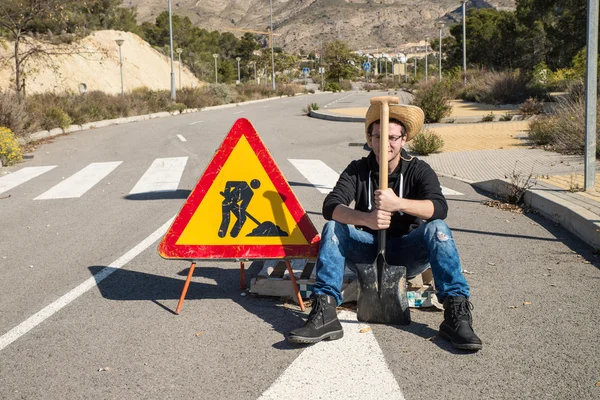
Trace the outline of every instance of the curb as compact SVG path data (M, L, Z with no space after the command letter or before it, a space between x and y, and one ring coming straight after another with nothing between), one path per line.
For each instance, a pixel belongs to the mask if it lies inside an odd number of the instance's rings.
M598 221L598 216L582 207L564 200L554 195L543 189L529 189L525 193L523 198L525 205L537 211L541 215L550 220L557 223L595 249L600 249L600 221ZM482 190L502 197L509 193L513 185L506 180L500 179L494 179L492 180L472 183L473 186Z
M56 128L49 130L45 130L32 133L25 138L18 138L19 144L23 145L35 141L49 138L69 133L129 123L184 114L217 110L242 106L290 97L292 96L277 96L262 99L254 100L238 103L234 103L207 107L200 109L196 108L186 109L181 112L177 111L169 112L165 111L156 113L98 121L91 122L80 125L72 125L64 129L60 128ZM293 97L309 95L302 93L296 93ZM329 93L327 92L318 92L310 95Z
M314 118L339 122L357 122L364 123L365 119L364 116L358 116L340 115L319 111L311 110L309 116ZM425 124L425 126L439 124L458 124L487 123L482 121L483 116L464 116L466 117L444 118L440 121L441 122ZM526 120L528 117L521 114L514 114L510 121L500 121L501 116L495 116L494 121L488 121L491 122L509 122Z

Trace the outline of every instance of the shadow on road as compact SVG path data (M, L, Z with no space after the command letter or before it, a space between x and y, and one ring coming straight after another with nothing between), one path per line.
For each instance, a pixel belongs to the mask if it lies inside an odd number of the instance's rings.
M286 336L290 330L302 325L305 317L304 313L297 310L276 306L281 303L279 299L262 297L240 296L240 270L220 268L206 263L198 263L194 271L194 277L210 280L217 283L202 283L192 278L181 313L185 313L186 304L193 300L216 299L229 299L241 306L248 312L257 316L271 325L272 329ZM119 301L137 301L144 300L153 302L163 309L174 314L174 310L163 304L164 300L172 303L180 298L189 268L180 271L178 275L185 278L170 277L123 269L115 269L109 276L102 280L98 279L112 271L104 269L113 267L99 266L89 266L89 272L99 281L97 285L103 297L107 299ZM246 270L246 279L258 274L257 267L252 266ZM294 349L294 347L285 343L279 343L274 346L283 349Z
M184 190L180 189L175 191L164 191L150 192L131 194L123 197L124 199L131 200L148 200L183 199L187 199L192 191L188 190Z

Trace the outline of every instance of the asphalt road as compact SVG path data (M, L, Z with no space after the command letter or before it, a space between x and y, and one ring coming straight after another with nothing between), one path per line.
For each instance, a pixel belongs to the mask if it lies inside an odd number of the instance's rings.
M414 310L409 327L373 326L370 333L352 336L357 326L348 315L345 321L347 338L307 348L287 344L285 334L302 323L304 314L274 298L243 296L239 286L238 264L231 262L199 262L180 316L174 312L190 263L160 259L156 249L165 225L177 213L235 120L243 116L252 122L317 229L325 223L320 213L323 196L288 159L319 159L338 173L353 159L365 155L362 124L323 121L303 116L301 110L309 101L332 107L368 106L368 97L385 93L350 93L304 96L86 131L64 136L38 148L33 159L9 169L13 174L24 168L54 166L51 170L0 194L0 399L181 399L241 399L278 398L277 393L309 398L387 398L426 399L595 399L600 397L600 342L597 329L600 318L600 262L591 249L559 227L533 214L516 214L482 205L489 198L462 182L442 177L442 185L463 194L449 197L450 213L447 221L452 229L472 291L474 326L484 342L484 349L476 354L459 352L436 336L442 313ZM176 191L136 195L129 192L156 159L187 157ZM78 197L35 199L93 163L110 163L106 176ZM97 284L91 276L111 273ZM247 281L259 271L251 267Z

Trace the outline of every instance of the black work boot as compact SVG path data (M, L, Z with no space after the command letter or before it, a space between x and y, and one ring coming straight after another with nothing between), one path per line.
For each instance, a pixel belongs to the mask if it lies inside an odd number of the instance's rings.
M335 299L325 294L315 295L312 304L312 309L308 317L306 324L302 327L291 331L288 337L288 341L295 343L305 343L310 344L319 342L326 339L331 340L339 339L343 337L343 330L340 322L337 316Z
M472 350L476 351L482 349L482 342L472 329L472 317L471 313L472 305L465 296L452 296L444 300L444 320L440 326L440 336L450 341L455 348L466 350Z

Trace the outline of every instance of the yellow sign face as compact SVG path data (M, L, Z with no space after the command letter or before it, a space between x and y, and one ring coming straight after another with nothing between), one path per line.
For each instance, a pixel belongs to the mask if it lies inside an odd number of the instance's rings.
M308 243L269 176L244 135L242 135L205 195L175 245L228 245L232 246L249 245L307 245Z

